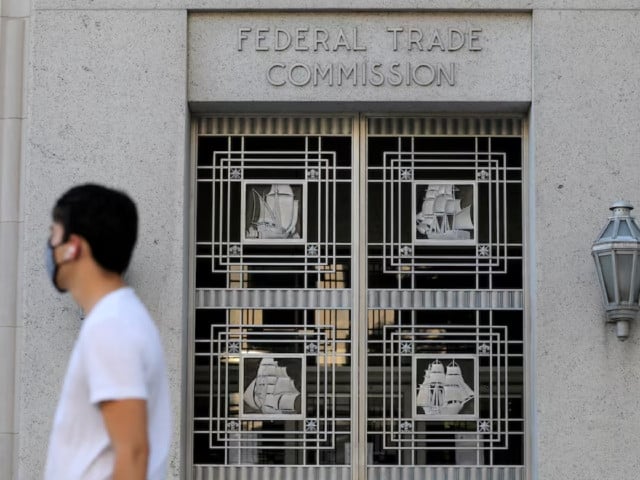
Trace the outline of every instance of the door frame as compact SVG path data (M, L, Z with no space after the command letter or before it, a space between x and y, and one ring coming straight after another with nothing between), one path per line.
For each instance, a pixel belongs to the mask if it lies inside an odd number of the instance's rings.
M351 397L351 408L358 414L352 415L351 436L351 480L367 479L367 369L357 367L367 365L367 235L367 136L368 119L374 116L405 117L450 117L452 114L380 113L352 113L338 114L352 118L352 172L359 177L352 179L352 203L354 207L352 215L352 270L351 287L352 291L351 330L354 339L360 339L351 343L352 357L356 362L352 366L351 383L352 391L362 393ZM200 114L191 116L188 175L188 183L185 187L185 200L188 204L188 221L187 244L185 251L189 271L187 289L186 334L184 339L185 365L182 372L183 378L182 400L184 406L180 431L181 437L181 453L185 478L193 478L194 421L194 380L195 270L195 231L196 221L195 188L198 138L197 123L201 117L251 117L262 116L260 113L227 113L217 112L213 114ZM535 190L529 129L529 121L526 115L521 115L523 123L522 134L522 198L523 288L524 298L523 321L523 357L525 361L523 384L524 412L524 466L526 478L531 479L532 451L532 411L534 403L532 342L535 338L531 317L531 275L534 258L532 219L530 214ZM334 113L283 114L263 113L264 116L293 118L302 117L324 117L338 115ZM455 117L499 118L521 116L510 113L498 114L456 114Z

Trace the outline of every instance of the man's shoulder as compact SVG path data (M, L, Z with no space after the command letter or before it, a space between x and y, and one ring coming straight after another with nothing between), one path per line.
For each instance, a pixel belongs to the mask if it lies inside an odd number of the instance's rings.
M104 296L95 306L88 317L96 318L100 318L111 315L114 313L123 314L139 315L141 314L148 315L147 310L143 303L134 290L130 287L123 287Z
M107 334L111 331L124 332L133 332L140 329L154 328L154 324L147 309L143 303L132 288L127 287L111 293L102 299L85 319L82 333L90 336Z

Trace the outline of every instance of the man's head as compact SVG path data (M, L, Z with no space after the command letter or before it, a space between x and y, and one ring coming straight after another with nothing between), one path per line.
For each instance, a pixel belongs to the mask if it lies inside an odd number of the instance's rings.
M82 245L88 246L89 253L94 262L103 270L121 275L128 267L136 240L138 219L135 203L124 193L95 184L87 184L71 188L58 199L52 211L53 223L50 244L54 251L53 260L58 268L77 258L80 253L88 254L81 249ZM61 245L63 252L55 252Z

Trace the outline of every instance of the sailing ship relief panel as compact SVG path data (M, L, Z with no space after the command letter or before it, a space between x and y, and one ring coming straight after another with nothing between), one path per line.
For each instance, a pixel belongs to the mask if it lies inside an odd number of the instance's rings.
M236 465L297 466L313 469L325 465L343 465L348 476L348 448L352 441L352 421L350 393L352 374L351 344L352 184L352 118L261 118L221 117L198 120L195 134L197 151L195 168L196 194L195 324L193 330L193 461L195 478L224 478Z
M523 151L522 124L469 118L454 119L381 117L368 119L367 158L367 273L368 285L367 384L368 388L367 437L371 452L368 471L369 478L385 478L399 467L412 469L419 478L524 478L525 444L524 354L523 275Z

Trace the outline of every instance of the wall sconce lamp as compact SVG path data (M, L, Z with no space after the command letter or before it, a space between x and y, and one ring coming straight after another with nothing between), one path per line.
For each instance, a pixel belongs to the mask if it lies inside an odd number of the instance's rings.
M629 323L635 319L640 309L639 301L640 291L640 228L630 214L633 207L628 201L617 201L610 208L613 213L608 222L593 244L592 250L607 315L607 321L616 324L616 336L623 341L629 337Z

